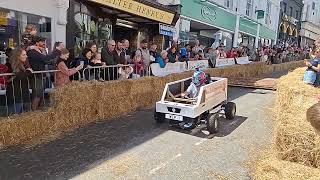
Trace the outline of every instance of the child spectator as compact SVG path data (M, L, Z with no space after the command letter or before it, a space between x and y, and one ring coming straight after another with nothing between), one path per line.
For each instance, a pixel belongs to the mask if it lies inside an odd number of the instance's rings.
M28 50L27 48L32 45L36 43L34 41L33 39L36 35L37 33L37 29L35 25L30 24L26 26L25 31L22 35L22 41L21 45L23 48Z
M57 61L57 69L60 71L56 73L55 78L55 84L58 88L59 87L66 85L70 83L70 81L69 77L75 74L80 70L83 68L83 64L80 65L75 68L69 70L65 62L69 58L69 54L70 54L68 50L64 48L64 49L61 50L61 54Z
M100 67L104 65L101 60L101 54L99 53L95 53L97 54L94 54L92 59L90 63L88 64L93 67L99 67L100 65ZM102 77L101 78L101 74L103 71L102 72L100 68L95 68L90 71L90 77L91 77L96 80L103 81L104 81Z
M144 72L144 64L142 60L142 57L139 55L135 55L133 59L134 69L133 75L133 79L139 78L139 77L143 76Z
M124 66L126 67L121 67L118 69L118 73L120 74L119 80L123 80L128 79L133 72L133 68L130 66Z

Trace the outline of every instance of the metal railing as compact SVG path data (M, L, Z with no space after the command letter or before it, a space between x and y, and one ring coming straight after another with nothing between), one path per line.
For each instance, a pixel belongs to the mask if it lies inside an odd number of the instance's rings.
M135 67L134 65L115 65L111 66L89 66L83 69L81 79L89 81L93 80L102 81L120 80L129 79L137 79L141 77L147 76L151 76L151 69L150 67L146 68Z

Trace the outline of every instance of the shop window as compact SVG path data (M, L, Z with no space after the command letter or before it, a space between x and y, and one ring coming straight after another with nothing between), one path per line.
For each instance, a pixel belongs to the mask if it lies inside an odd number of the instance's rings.
M230 9L233 9L233 0L225 0L224 5L226 7Z
M271 15L271 2L269 1L267 1L266 14L265 22L268 26L270 23L270 21L271 17L270 19Z
M287 5L284 1L283 3L283 12L286 13L287 13Z
M293 7L290 7L290 11L289 14L292 18L293 14Z
M314 1L313 3L312 1L312 10L315 10L315 6L316 6Z
M252 4L252 0L247 0L246 9L246 15L249 16L251 15Z
M79 12L77 13L76 13L74 17L75 21L75 28L76 26L75 33L75 56L79 56L84 48L88 42L93 42L97 43L98 47L104 47L108 39L112 38L112 27L111 22L107 19L98 18Z
M9 47L12 48L19 46L21 43L21 36L24 32L27 25L31 24L36 26L38 33L38 35L47 38L47 47L49 50L52 49L51 44L51 32L52 34L51 25L51 19L49 18L31 14L24 13L16 11L0 8L0 51L3 51L4 49Z

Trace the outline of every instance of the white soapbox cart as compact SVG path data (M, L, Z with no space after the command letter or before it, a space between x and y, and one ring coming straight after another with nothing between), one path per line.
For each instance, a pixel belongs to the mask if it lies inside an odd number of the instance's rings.
M206 85L202 86L197 97L193 99L185 98L181 97L181 93L185 92L188 87L192 81L192 78L184 79L166 84L161 100L158 103L157 101L154 116L156 122L161 123L168 120L170 126L177 126L184 129L192 129L201 124L205 123L208 131L211 134L217 133L218 129L218 123L220 116L224 116L228 119L234 119L236 115L236 107L235 103L231 102L227 102L227 96L228 80L225 78L212 77L208 77Z

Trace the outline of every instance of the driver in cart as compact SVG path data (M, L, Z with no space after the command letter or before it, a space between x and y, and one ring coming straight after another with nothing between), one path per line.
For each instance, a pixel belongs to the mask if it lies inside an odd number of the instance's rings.
M184 98L196 99L199 94L200 89L203 85L207 84L208 79L207 77L208 75L204 72L197 69L194 73L192 77L192 81L190 85L185 92L181 94L181 97Z

